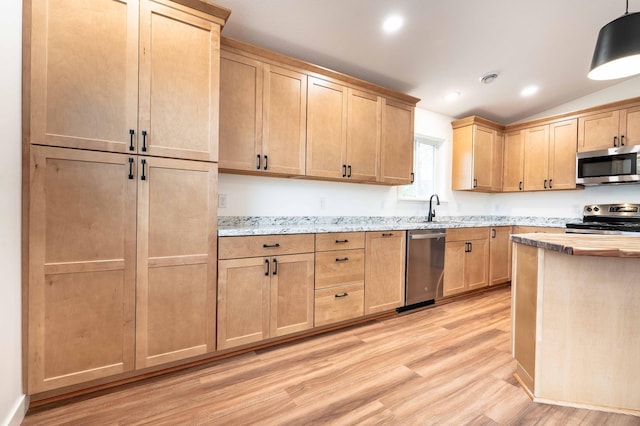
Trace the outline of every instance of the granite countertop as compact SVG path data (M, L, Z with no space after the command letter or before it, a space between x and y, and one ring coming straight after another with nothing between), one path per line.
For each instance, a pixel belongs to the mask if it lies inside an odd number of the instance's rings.
M580 256L619 257L630 258L640 258L640 238L635 236L621 235L566 234L552 234L536 233L534 234L515 234L510 237L513 242L536 247L569 255Z
M561 218L515 217L499 216L474 216L438 217L432 222L427 222L425 217L421 216L417 217L402 216L392 217L360 217L356 216L338 217L308 217L304 216L280 217L250 217L220 216L218 222L218 236L238 236L261 235L319 233L400 230L416 230L479 227L520 225L525 226L539 226L564 228L567 222L581 221L579 219Z

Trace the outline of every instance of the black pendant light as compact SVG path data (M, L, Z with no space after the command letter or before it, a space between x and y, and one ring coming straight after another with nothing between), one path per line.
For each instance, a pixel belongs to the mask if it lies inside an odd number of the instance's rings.
M588 78L595 80L609 80L626 77L640 73L640 12L628 14L628 0L625 14L607 24L600 30Z

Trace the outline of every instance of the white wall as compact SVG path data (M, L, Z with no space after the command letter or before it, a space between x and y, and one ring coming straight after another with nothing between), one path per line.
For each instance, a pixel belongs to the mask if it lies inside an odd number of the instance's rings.
M22 415L14 416L25 398L22 391L21 342L21 280L20 276L21 224L21 42L22 0L3 0L0 4L0 50L2 57L0 64L0 136L2 151L0 159L0 349L0 424L8 423L11 419L20 420Z
M219 209L219 216L354 216L366 215L385 216L400 216L423 215L427 213L426 202L397 201L397 188L381 186L234 175L221 174L219 192L227 195L227 208ZM450 124L453 118L416 108L414 132L445 140L438 150L436 189L443 204L437 208L438 215L497 215L555 217L580 217L585 204L595 203L634 202L640 203L640 185L625 186L589 187L583 190L569 191L503 194L488 194L451 191L450 187L452 130ZM620 100L640 96L640 76L543 112L526 120L569 112ZM324 198L325 208L320 207Z

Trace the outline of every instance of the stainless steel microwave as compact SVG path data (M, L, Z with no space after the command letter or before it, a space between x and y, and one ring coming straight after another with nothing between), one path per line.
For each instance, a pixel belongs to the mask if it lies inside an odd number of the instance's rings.
M576 168L576 184L587 185L625 183L640 182L639 166L640 164L640 145L636 145L602 150L577 153Z

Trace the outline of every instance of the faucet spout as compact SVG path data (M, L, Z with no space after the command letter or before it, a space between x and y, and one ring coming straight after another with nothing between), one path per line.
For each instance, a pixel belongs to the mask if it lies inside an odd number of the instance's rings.
M436 198L436 205L440 205L439 195L435 194L432 194L429 200L429 208L427 221L429 222L433 221L433 216L434 218L436 214L435 211L432 206L432 202L434 197Z

